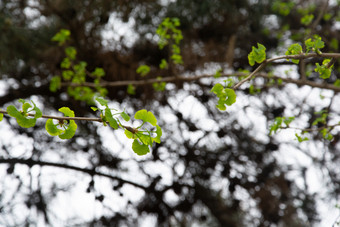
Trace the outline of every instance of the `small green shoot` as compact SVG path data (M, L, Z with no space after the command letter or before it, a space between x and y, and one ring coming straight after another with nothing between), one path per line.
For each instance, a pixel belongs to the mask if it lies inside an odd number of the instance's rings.
M252 66L256 63L255 62L259 63L259 64L263 62L266 58L266 54L265 50L266 50L265 46L262 46L264 45L258 43L258 48L252 47L252 50L248 55L249 64Z

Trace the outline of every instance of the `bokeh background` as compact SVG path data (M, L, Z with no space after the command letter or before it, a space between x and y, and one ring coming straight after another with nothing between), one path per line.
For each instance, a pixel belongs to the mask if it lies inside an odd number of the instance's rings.
M50 39L61 29L68 29L71 33L69 44L77 48L77 59L87 62L89 72L101 66L105 71L104 81L139 81L158 77L206 77L192 80L175 79L167 84L164 91L157 91L149 84L136 86L135 94L129 94L126 86L107 87L111 107L125 111L132 116L138 109L146 109L153 112L163 130L162 143L154 145L151 153L145 156L138 156L131 150L131 140L127 140L123 130L114 130L97 122L77 122L79 128L74 138L66 141L47 135L43 120L39 120L34 128L25 129L18 126L14 119L5 116L0 125L0 226L222 226L226 227L253 226L336 226L340 188L340 136L337 128L333 133L334 137L330 142L317 133L310 133L308 142L298 143L294 130L282 130L278 134L269 136L269 128L275 117L296 116L297 127L309 128L317 117L316 111L327 110L337 122L340 110L340 97L335 91L291 84L268 83L264 77L243 85L237 91L237 102L222 113L216 108L217 98L210 91L214 84L227 78L213 78L216 70L222 69L222 75L244 70L254 70L249 65L247 56L253 46L260 43L267 47L267 56L283 55L290 44L296 42L303 44L306 39L317 33L325 43L324 52L339 52L340 28L340 1L292 0L203 0L199 1L177 0L133 0L86 0L82 1L60 0L0 0L0 108L5 109L19 99L33 100L47 114L56 114L59 107L68 106L79 116L97 117L86 102L78 101L69 96L65 86L56 92L50 92L49 84L52 77L61 73L60 64L64 57L63 49ZM167 70L159 70L160 59L169 57L170 48L158 49L156 29L165 17L179 17L184 38L180 45L184 64L172 66ZM321 60L311 59L297 65L286 61L271 64L263 70L284 78L301 79L307 75L307 80L321 83L310 64ZM135 70L142 64L151 65L149 76L141 77ZM340 75L337 60L331 78L324 83L333 83Z

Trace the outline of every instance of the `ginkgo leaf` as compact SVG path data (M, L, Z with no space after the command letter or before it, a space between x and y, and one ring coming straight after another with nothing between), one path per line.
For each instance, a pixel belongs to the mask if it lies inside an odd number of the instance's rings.
M139 143L137 139L136 138L132 144L132 148L134 152L138 155L145 155L150 152L150 150L148 146L149 145L141 144Z
M297 43L293 44L288 47L288 49L285 54L288 55L298 55L304 52L303 51L303 50L301 45ZM298 64L299 62L300 61L296 59L292 59L292 61L293 63Z
M157 120L155 116L154 117L153 113L144 109L137 111L134 117L135 119L139 119L144 121L145 122L149 122L151 125L156 126L157 124Z
M75 117L74 110L73 112L70 108L66 107L61 107L63 108L59 108L59 111L63 113L65 113L63 114L67 117Z
M22 107L23 113L27 113L29 108L33 108L32 107L28 102L24 102L26 103L23 103Z
M129 121L130 120L130 116L124 112L120 113L121 117L126 121Z
M66 129L63 134L59 135L59 138L62 139L68 139L72 138L75 134L77 128L77 124L72 120L71 119Z
M135 134L134 134L128 130L126 129L125 128L125 132L124 132L127 137L127 138L131 139L135 139L136 138Z
M265 46L262 46L264 45L258 43L258 48L257 48L253 46L251 51L248 56L249 64L252 66L256 63L254 62L261 63L266 59L266 54L265 50L266 50Z
M72 138L75 134L77 127L77 125L74 120L70 120L68 121L64 120L58 122L60 123L56 124L55 125L52 119L48 119L46 122L45 127L46 130L50 135L55 136L59 136L60 139L68 139ZM58 110L61 112L67 117L74 117L75 115L73 111L67 107L63 107ZM59 130L58 126L58 125L63 128Z
M136 137L138 137L141 142L146 145L152 145L153 141L152 137L150 135L146 135L142 133L138 133L137 132Z
M156 125L156 135L157 135L154 139L153 137L153 141L157 142L155 143L160 143L161 142L160 139L162 135L162 130L160 126Z
M15 106L11 105L7 107L7 111L9 115L15 118L19 126L26 128L29 128L35 126L36 120L35 118L32 118L24 116L25 114L17 110Z
M107 108L108 102L108 101L101 97L99 97L95 98L96 102L97 100L99 104L103 106L106 106Z
M215 106L222 111L226 110L226 106L225 105L231 106L232 104L236 102L236 94L234 90L230 88L225 88L219 83L217 83L211 90L211 92L215 93L218 98L219 98L218 102L219 103Z
M42 117L42 112L36 105L32 100L31 103L32 101L34 108L33 106L33 111L35 111L35 115L34 118L36 119Z
M115 129L118 129L118 124L116 120L114 119L110 109L108 108L106 108L105 111L106 120L108 121L110 126Z
M48 119L46 122L45 127L46 131L52 136L57 136L63 133L64 131L62 129L58 129L56 124L53 123L53 119Z

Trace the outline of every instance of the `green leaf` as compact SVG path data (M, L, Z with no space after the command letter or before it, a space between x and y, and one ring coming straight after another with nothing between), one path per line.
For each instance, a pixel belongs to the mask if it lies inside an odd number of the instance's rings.
M313 39L310 38L305 41L306 49L306 53L308 53L310 51L314 51L319 54L320 53L321 53L320 49L324 47L324 42L322 41L320 36L316 35L314 35Z
M217 71L216 69L216 72L214 76L214 78L218 78L221 77L222 69L218 69Z
M53 36L51 40L54 41L58 42L58 43L60 46L64 44L68 39L69 41L70 35L70 31L65 29L61 29L55 36Z
M33 101L30 102L32 102L34 107L33 108L32 110L35 111L35 114L34 118L36 119L42 117L42 112L36 105Z
M261 44L258 43L258 48L252 47L252 50L248 55L249 64L252 66L256 63L255 62L259 63L259 64L263 62L266 58L266 51L265 53L266 48Z
M136 72L142 76L143 77L147 75L150 71L150 67L146 65L142 65L138 67L136 71Z
M137 119L143 120L145 122L149 122L151 125L156 126L157 124L157 120L155 116L154 117L153 113L144 109L137 111L135 114L134 118Z
M142 144L139 143L137 139L135 139L132 145L132 148L134 152L138 155L145 155L150 152L148 145Z
M323 111L316 112L313 114L320 115L313 121L312 125L314 126L318 124L318 123L325 124L326 124L327 118L329 114L328 114L327 110L321 110Z
M48 125L45 125L46 130L50 133L58 135L60 139L69 139L73 137L76 131L77 127L76 122L75 124L74 120L69 120L69 121L68 125L66 122L68 121L63 121L61 125L59 125L63 127L66 129L58 129L56 125L53 126L56 128L53 128L52 123L53 125L53 120L51 123L50 121ZM59 111L63 113L66 117L74 117L75 115L73 111L67 107L61 107L63 108L59 108ZM58 130L59 130L63 131L59 134Z
M325 128L320 131L320 132L322 135L324 139L331 141L333 139L333 135L330 133L328 129Z
M59 88L60 90L61 84L61 80L60 76L54 76L53 78L52 76L50 83L49 88L51 92L56 92Z
M340 79L338 79L334 82L334 86L340 87Z
M99 109L96 107L90 107L93 111L97 111Z
M327 13L326 12L323 16L323 18L325 21L329 21L331 19L332 15L333 14Z
M105 76L105 72L103 68L96 67L95 69L91 74L96 77L101 77Z
M288 55L298 55L303 53L302 46L299 44L296 43L291 45L288 48L288 49L285 54ZM299 62L300 61L296 59L292 59L292 61L293 63L298 64Z
M59 111L63 113L65 113L63 114L67 117L75 117L74 110L73 112L70 108L66 107L61 107L63 108L59 108Z
M131 95L135 95L136 91L135 93L135 87L131 84L129 84L127 88L127 93Z
M314 35L314 40L315 38L314 44L315 42L315 48L318 49L324 48L324 46L325 46L323 41L322 41L320 36L316 35Z
M312 21L314 19L314 15L312 14L309 14L305 15L305 16L301 18L300 23L301 21L301 24L308 26Z
M100 104L100 105L108 107L108 100L105 99L101 97L98 97L94 99Z
M276 117L273 124L270 127L270 131L269 135L272 135L273 131L275 134L278 130L282 128L282 123L283 123L287 126L285 127L289 127L289 125L294 119L295 121L295 117Z
M125 130L124 132L127 137L127 138L131 139L135 139L136 138L135 134L126 129Z
M65 47L65 52L66 56L72 60L75 60L77 52L75 48L71 46L70 46L66 48Z
M270 130L269 135L272 135L273 131L275 134L281 127L283 121L283 117L276 117L274 123L270 126Z
M22 113L17 110L15 106L11 105L7 107L7 113L11 116L15 118L19 126L26 128L34 127L36 122L36 119L34 118L29 118L25 116L25 113Z
M183 64L182 56L178 54L173 54L172 53L171 58L175 64Z
M166 86L166 82L156 82L152 84L153 88L157 91L164 91ZM163 78L159 76L158 78L157 76L157 80L161 81L162 79Z
M156 125L156 135L157 135L154 139L153 137L153 141L157 142L155 143L159 143L162 141L160 139L162 135L162 130L160 126Z
M336 38L332 38L331 42L330 43L330 47L335 50L338 50L339 46L339 43L337 39Z
M232 104L236 102L236 95L234 90L229 88L225 88L224 90L226 94L227 98L227 100L225 102L226 105L231 106Z
M290 14L292 8L294 7L295 3L292 1L284 2L280 0L276 0L272 5L272 9L282 15L285 16L289 15L289 12Z
M218 101L218 105L215 106L222 111L226 110L226 106L225 105L231 106L232 104L236 102L236 94L234 90L229 88L225 88L219 83L218 83L212 88L211 92L215 93L219 99Z
M136 137L139 138L139 139L143 144L148 145L152 145L153 141L153 138L149 135L144 134L140 132L141 133L136 133Z
M180 49L178 45L173 44L172 46L172 50L173 54L180 54Z
M126 113L125 112L121 112L120 114L122 118L126 121L129 121L130 120L130 116Z
M168 68L168 64L166 60L164 59L162 59L160 65L159 63L159 68L162 69L167 69Z
M73 121L75 120L70 120L70 121L67 128L63 134L59 135L59 138L62 139L68 139L72 138L75 134L77 128L77 124Z
M114 119L110 109L108 108L109 107L105 108L105 113L106 119L109 123L110 126L115 129L118 129L118 124L116 120Z
M74 72L71 70L65 70L62 72L62 76L64 80L71 80L74 76Z
M28 113L28 109L33 107L27 102L24 102L22 106L22 109L23 113L26 113L24 114Z
M64 69L69 69L71 66L71 62L69 58L64 58L60 65L61 68Z
M308 141L309 139L306 137L299 136L296 132L295 134L295 135L297 139L299 143L300 141L300 143L304 141Z
M283 117L283 122L287 125L285 126L289 127L289 125L294 119L295 121L295 117Z
M315 73L316 72L318 72L320 74L320 78L324 79L328 79L331 75L332 70L333 66L332 64L329 68L328 65L329 61L330 63L330 59L326 59L324 60L323 61L321 66L318 64L320 63L316 63Z
M0 114L0 123L3 119L3 115L4 116L1 112Z
M52 136L58 136L64 132L64 130L56 128L58 124L54 124L52 119L48 119L46 122L45 127L46 131Z
M211 92L212 92L219 96L219 95L223 93L223 89L224 89L223 85L219 83L218 83L215 85L214 86L211 90Z

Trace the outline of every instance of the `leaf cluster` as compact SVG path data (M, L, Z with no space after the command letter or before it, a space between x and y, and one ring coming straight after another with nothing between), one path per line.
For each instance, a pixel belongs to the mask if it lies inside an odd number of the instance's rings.
M328 79L331 75L332 70L333 66L333 64L329 66L329 63L332 61L329 59L324 59L322 63L322 65L321 65L318 63L316 63L315 73L316 72L318 72L320 74L320 78L324 79Z
M320 49L324 48L325 45L320 36L316 35L313 36L315 37L305 40L306 54L312 51L318 54L322 53ZM331 59L324 59L321 65L318 63L315 64L316 68L314 70L319 73L321 79L328 79L331 75L332 70L333 66L333 62L331 62ZM289 46L288 49L285 54L288 55L297 55L304 54L301 44L296 43ZM300 60L296 59L292 59L292 63L298 64Z
M58 123L54 123L54 119L48 119L46 122L45 127L46 131L52 136L57 136L61 139L71 139L75 134L77 127L77 125L74 120L59 120ZM63 107L58 110L63 113L65 117L75 117L75 116L74 112L69 108L67 107Z
M293 8L294 8L295 4L295 2L291 1L287 1L278 0L274 1L272 8L276 13L277 11L280 15L284 16L288 16Z
M289 127L290 123L295 120L295 117L276 117L273 123L270 127L270 130L269 135L272 135L273 133L277 133L279 129L280 129L284 128Z
M170 47L171 54L168 60L162 58L159 65L159 69L164 70L169 68L169 65L168 61L173 63L174 65L178 65L183 64L183 61L181 53L180 44L181 40L183 39L182 32L179 28L180 26L180 22L178 18L172 18L166 17L157 28L156 33L159 37L158 46L160 50L164 49L168 44ZM146 65L141 65L136 69L136 73L140 74L140 76L144 77L150 73L150 66ZM157 91L164 91L166 84L165 82L157 82L153 84L153 88ZM128 88L128 94L135 94L134 90L131 84ZM160 79L163 77L159 76L158 78Z
M320 49L324 48L324 42L322 41L320 36L316 35L313 36L315 37L307 39L305 42L306 49L306 53L310 53L308 52L312 51L318 54L322 54L321 53Z
M216 106L218 109L222 111L226 110L226 105L229 106L236 102L236 94L234 90L230 88L224 88L222 84L218 83L211 89L211 92L215 93L218 98L219 98L218 103Z
M130 121L130 117L125 111L121 112L112 113L113 109L109 108L108 104L108 100L98 96L95 100L96 100L102 108L91 107L95 111L99 110L103 125L107 127L107 122L113 129L117 129L120 127L125 129L125 135L130 139L134 139L132 146L134 152L139 155L144 155L150 152L149 146L152 146L153 142L159 143L161 142L162 130L157 124L157 120L153 113L144 109L137 111L133 117L137 120L142 120L142 124L135 128L128 126L122 124L118 117L120 117L126 121ZM151 130L144 126L147 123L157 128L155 130Z
M69 95L77 100L84 101L90 104L93 102L93 98L97 93L101 96L105 96L108 91L100 85L101 78L105 76L105 71L101 68L98 67L91 73L86 70L87 63L83 61L76 62L77 50L72 46L65 46L64 49L65 57L60 64L62 70L61 75L57 75L52 78L50 82L50 91L55 92L61 88L62 81L71 83L73 85L67 87L67 91ZM64 45L66 40L70 40L70 31L63 29L52 38L52 41L55 41L59 43L59 45ZM87 86L82 85L87 81L87 77L91 78L96 86L94 89Z
M34 127L36 123L36 120L42 116L42 114L41 110L37 107L33 101L30 102L32 102L33 106L29 103L24 100L20 99L19 102L22 103L22 110L20 111L13 105L8 106L7 108L7 112L10 116L15 118L19 126L26 128ZM31 112L36 112L33 116L28 114L33 113Z

